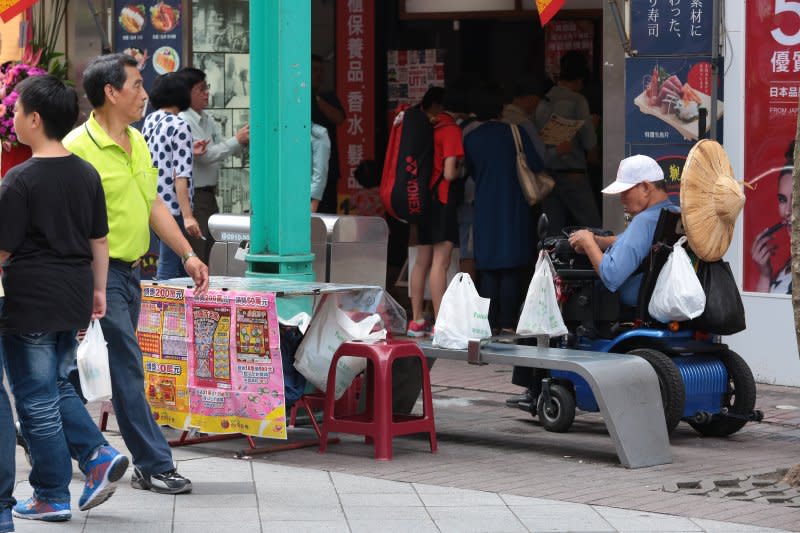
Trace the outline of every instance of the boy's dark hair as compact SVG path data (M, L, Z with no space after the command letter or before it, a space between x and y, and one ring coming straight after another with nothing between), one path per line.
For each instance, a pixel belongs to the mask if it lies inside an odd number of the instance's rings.
M572 50L565 53L560 59L560 68L559 79L567 81L585 80L588 75L588 66L585 54L576 50Z
M87 97L94 109L100 107L105 103L105 87L108 83L118 90L122 88L127 78L125 67L130 66L137 67L139 63L132 57L124 54L119 53L95 57L84 70L83 77L83 87Z
M422 99L420 106L422 110L427 110L431 108L431 106L435 104L444 105L445 91L444 87L432 86L427 90Z
M38 113L42 120L44 132L48 139L60 141L71 131L78 117L79 112L78 97L76 92L52 75L28 77L16 86L15 91L19 94L18 101L25 114Z
M470 96L470 107L478 121L486 121L496 119L500 116L503 108L503 96L501 88L494 84L489 83L487 84L482 84L473 91Z
M206 80L206 76L205 72L199 69L192 67L185 67L178 71L178 75L184 79L188 86L190 90L196 85Z
M180 112L189 108L191 104L191 87L188 83L187 79L177 73L167 73L157 77L154 81L153 85L149 93L150 102L155 109L161 109L176 106Z

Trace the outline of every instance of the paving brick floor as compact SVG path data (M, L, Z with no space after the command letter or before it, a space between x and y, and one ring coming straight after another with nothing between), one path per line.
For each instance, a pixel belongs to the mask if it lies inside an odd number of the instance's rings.
M725 439L702 438L683 422L671 437L672 464L633 470L621 467L600 415L579 413L571 430L564 435L545 432L534 418L521 411L504 407L506 396L521 391L510 383L510 368L498 366L473 367L457 361L438 361L431 372L434 391L439 452L432 455L423 437L401 437L394 440L394 460L380 463L372 459L372 450L359 438L341 434L342 444L330 445L327 454L320 454L313 448L252 457L253 464L279 464L391 480L460 488L673 515L708 520L713 530L717 520L800 532L800 509L774 504L732 501L725 498L690 495L663 491L662 487L686 481L710 481L752 475L790 467L800 461L800 388L759 385L757 405L765 414L763 423L751 423L735 435ZM182 460L193 457L228 456L245 446L244 439L185 447L179 452ZM291 440L307 438L310 430L301 428L291 432ZM271 446L275 441L260 441L259 446ZM112 434L116 424L112 416L110 427Z
M759 385L757 405L765 414L763 423L751 423L735 435L724 439L702 438L683 422L671 437L672 464L634 470L621 467L600 415L579 413L571 430L564 435L545 432L534 418L522 411L506 408L503 401L510 394L519 392L519 388L510 384L510 368L495 366L473 367L457 361L438 361L431 372L434 390L439 452L431 455L427 441L421 437L395 438L394 459L390 462L372 461L372 451L359 438L343 435L341 444L330 446L327 454L320 454L313 448L257 457L256 461L273 462L399 481L423 483L679 515L800 531L800 509L774 504L731 501L725 498L688 495L660 490L666 485L677 482L722 479L789 467L800 462L800 388ZM217 450L242 448L242 442L215 443Z

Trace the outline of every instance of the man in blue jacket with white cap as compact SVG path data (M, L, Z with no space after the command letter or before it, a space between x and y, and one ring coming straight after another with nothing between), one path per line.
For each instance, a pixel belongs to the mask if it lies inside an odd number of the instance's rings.
M588 256L594 269L607 289L612 292L619 292L621 304L628 306L636 306L643 273L635 273L649 253L661 210L667 208L676 212L680 209L670 201L667 194L663 171L655 159L642 155L635 155L621 160L615 181L603 190L604 194L619 195L626 214L633 217L624 232L617 236L598 236L587 230L578 230L570 235L569 241L575 250Z

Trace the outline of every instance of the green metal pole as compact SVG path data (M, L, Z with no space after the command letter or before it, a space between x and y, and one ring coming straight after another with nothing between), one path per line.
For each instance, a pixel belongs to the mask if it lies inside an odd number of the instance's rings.
M310 252L310 101L311 11L310 0L250 0L251 127L250 136L251 231L248 276L313 281L313 256Z

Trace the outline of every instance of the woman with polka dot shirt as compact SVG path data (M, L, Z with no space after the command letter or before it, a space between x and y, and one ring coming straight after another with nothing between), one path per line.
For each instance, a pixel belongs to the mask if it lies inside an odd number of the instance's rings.
M200 227L192 212L192 200L193 192L192 175L193 153L192 135L189 126L178 114L189 107L191 99L190 93L191 89L180 76L171 73L159 76L155 81L149 94L151 103L156 110L146 117L142 132L148 144L154 166L158 169L158 194L169 210L185 234L198 238L202 235ZM161 280L187 276L180 257L163 242L160 246L156 279Z

